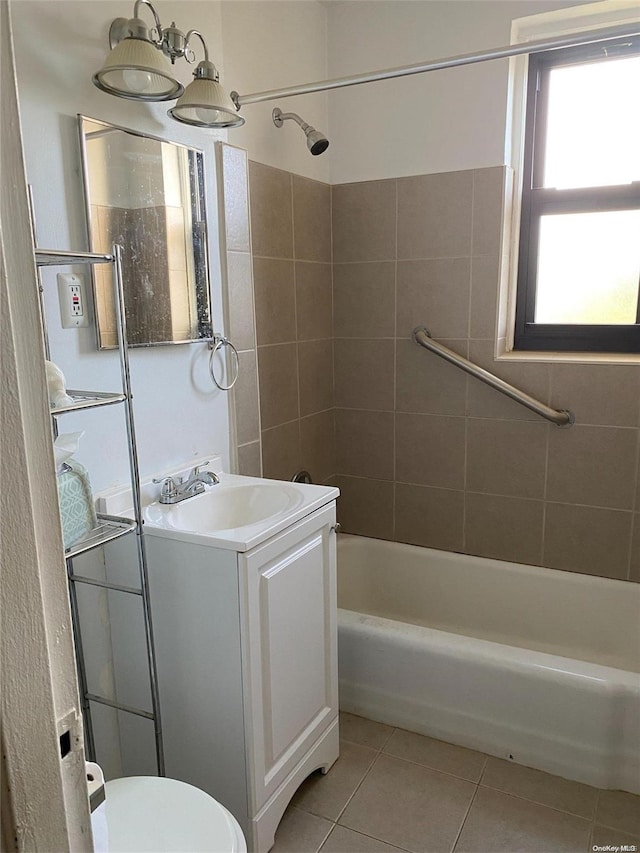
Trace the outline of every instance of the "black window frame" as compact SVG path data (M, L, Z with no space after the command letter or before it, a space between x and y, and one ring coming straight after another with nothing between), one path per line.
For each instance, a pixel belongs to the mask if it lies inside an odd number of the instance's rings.
M640 35L582 46L530 54L526 100L526 116L523 172L514 349L531 351L588 352L640 352L640 281L636 323L627 325L542 324L534 322L540 220L542 216L557 213L572 213L640 209L640 181L616 186L558 189L542 187L548 106L549 78L552 69L565 65L601 62L624 56L640 55ZM638 104L633 109L640 108L640 98Z

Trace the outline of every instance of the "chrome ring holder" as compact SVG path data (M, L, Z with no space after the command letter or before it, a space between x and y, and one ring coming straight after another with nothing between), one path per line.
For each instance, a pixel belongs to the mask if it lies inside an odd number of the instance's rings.
M237 350L231 341L223 335L219 334L214 334L213 338L209 343L210 352L209 361L209 371L211 378L214 383L220 390L227 391L231 390L234 386L239 376L239 356ZM222 347L230 347L234 355L235 365L235 374L231 382L226 385L220 383L216 377L214 369L214 360L217 353L221 351Z

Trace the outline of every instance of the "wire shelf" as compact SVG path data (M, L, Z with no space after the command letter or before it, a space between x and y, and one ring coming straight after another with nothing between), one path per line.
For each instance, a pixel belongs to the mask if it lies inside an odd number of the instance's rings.
M102 545L135 531L137 527L136 522L130 519L116 516L98 515L98 525L89 532L87 536L72 545L65 553L65 558L69 559L77 556L98 546Z
M57 266L73 264L92 264L113 263L113 256L109 254L101 254L58 250L36 249L35 252L36 265L40 267L45 266Z
M71 390L67 389L67 394L73 398L74 402L67 405L61 406L51 407L51 415L57 415L62 414L83 409L94 408L100 406L111 405L124 402L126 398L124 394L120 393L88 391Z

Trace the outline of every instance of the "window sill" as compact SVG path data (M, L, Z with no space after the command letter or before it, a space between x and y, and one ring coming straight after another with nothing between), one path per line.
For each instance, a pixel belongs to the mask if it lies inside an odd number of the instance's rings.
M496 361L510 362L553 363L600 364L640 365L640 353L610 353L584 352L516 351L507 349L505 339L500 339L496 347Z

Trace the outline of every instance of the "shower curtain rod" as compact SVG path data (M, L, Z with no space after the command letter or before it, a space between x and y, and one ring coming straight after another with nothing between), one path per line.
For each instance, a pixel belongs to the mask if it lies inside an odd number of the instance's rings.
M236 92L230 94L238 110L246 104L255 103L298 95L323 91L416 74L477 63L485 61L587 44L599 41L640 35L640 20L637 24L592 30L569 36L556 37L486 50L478 53L464 54L458 56L344 77L242 95Z

